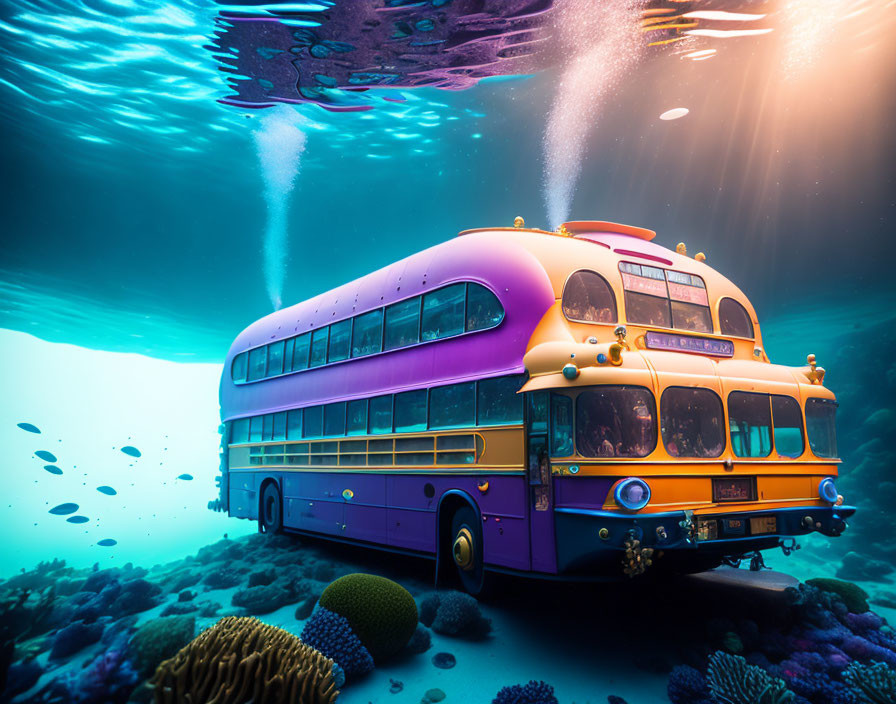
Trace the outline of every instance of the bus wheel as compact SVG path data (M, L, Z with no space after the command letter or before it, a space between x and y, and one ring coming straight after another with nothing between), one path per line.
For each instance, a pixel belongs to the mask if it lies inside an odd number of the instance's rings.
M474 596L481 596L485 590L485 574L482 553L482 532L475 512L470 506L463 506L453 514L451 526L451 547L450 551L459 579L464 590Z
M280 492L276 482L272 481L265 485L262 495L259 513L259 532L272 534L281 532L283 523L282 518L282 502Z

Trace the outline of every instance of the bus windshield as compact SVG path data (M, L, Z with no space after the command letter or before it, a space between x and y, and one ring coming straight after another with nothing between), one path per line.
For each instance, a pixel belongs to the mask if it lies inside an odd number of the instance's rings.
M662 438L667 451L672 457L719 457L725 446L725 439L722 403L718 395L711 390L698 388L670 387L663 394L661 400Z
M602 386L586 390L579 394L576 401L576 444L578 452L585 457L644 457L654 449L656 442L655 402L651 392L644 387Z
M835 428L835 415L838 404L834 401L817 398L809 398L806 403L805 410L807 434L810 447L813 453L818 457L829 458L837 457L837 448Z

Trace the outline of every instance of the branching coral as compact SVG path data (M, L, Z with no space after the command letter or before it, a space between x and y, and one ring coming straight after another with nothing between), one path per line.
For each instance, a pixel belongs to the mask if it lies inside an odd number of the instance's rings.
M853 661L843 674L843 678L858 704L893 704L896 700L896 672L885 664L878 662L872 662L868 665Z
M781 704L792 701L794 694L788 690L784 681L773 677L759 667L751 665L742 657L728 654L718 650L710 657L707 677L711 693L715 699L724 704Z
M287 631L264 624L255 618L243 617L226 617L202 633L172 658L161 663L151 681L158 704L182 704L186 702L214 702L224 704L329 704L335 701L338 694L333 672L333 661L312 648Z

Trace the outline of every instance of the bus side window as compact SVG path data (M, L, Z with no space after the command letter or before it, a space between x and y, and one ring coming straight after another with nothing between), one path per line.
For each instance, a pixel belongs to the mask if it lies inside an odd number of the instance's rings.
M486 329L497 326L502 320L504 316L504 309L499 300L490 290L476 283L467 283L466 317L465 330L468 332Z
M248 372L248 380L252 381L264 378L266 369L267 349L264 345L249 351Z
M518 423L522 421L523 412L522 395L517 393L522 384L521 376L508 376L479 380L477 394L477 424L482 426Z
M314 367L326 364L327 358L328 339L329 333L329 327L325 327L313 331L311 341L311 351L310 366Z
M384 341L383 350L389 350L419 343L419 330L421 298L417 296L411 299L390 305L385 310L384 335Z
M231 438L230 442L234 444L239 443L245 443L249 441L249 424L250 422L248 418L242 418L232 422L231 427Z
M557 457L565 457L573 454L573 431L572 408L572 399L566 396L552 393L551 400L551 455Z
M386 395L384 396L376 397L369 400L368 422L369 424L369 434L387 434L392 432L393 428L393 399L392 395Z

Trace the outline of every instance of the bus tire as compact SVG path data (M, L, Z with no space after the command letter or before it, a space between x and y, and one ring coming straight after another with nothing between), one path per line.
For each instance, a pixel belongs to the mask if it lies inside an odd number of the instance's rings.
M264 533L274 534L282 532L283 525L282 508L282 500L279 488L276 481L269 481L264 485L261 496L258 520L259 532Z
M461 585L466 592L476 597L482 596L486 593L487 577L484 567L482 547L483 543L481 526L476 513L472 507L466 505L458 508L452 516L451 525L449 552Z

